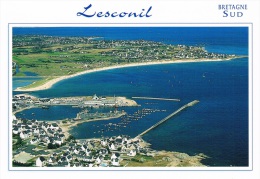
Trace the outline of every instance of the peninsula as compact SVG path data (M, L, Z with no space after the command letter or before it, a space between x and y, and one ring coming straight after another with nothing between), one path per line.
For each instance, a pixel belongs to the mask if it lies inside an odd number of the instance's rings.
M105 40L100 37L60 37L33 35L28 35L26 36L13 36L13 77L17 76L21 77L26 76L37 76L42 77L42 79L24 87L17 88L16 91L33 91L49 89L54 84L62 80L89 73L105 70L127 67L173 63L195 62L214 61L228 60L236 58L239 56L213 53L207 52L203 47L197 46L175 45L170 45L159 42L140 40Z

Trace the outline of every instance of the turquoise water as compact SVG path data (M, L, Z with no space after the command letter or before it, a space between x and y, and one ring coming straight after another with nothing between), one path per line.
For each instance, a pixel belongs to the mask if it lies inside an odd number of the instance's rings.
M27 77L26 76L24 77L14 77L12 81L13 85L12 86L13 88L11 89L15 90L16 88L26 86L33 83L34 82L41 79L40 77L31 76Z

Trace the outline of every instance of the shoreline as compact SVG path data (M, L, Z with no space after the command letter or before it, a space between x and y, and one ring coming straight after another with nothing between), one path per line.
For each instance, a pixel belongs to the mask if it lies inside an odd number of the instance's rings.
M201 153L194 155L190 155L186 153L182 152L172 151L160 150L156 150L152 149L151 144L146 141L141 137L137 136L132 139L139 139L143 142L141 142L142 147L146 147L151 149L150 153L149 151L150 156L154 156L153 157L152 163L154 163L151 167L155 167L165 160L168 160L168 164L163 167L208 167L201 161L204 159L209 158L208 156L202 153ZM100 120L110 120L115 119L113 116L112 118L108 118L80 121L76 121L73 123L67 124L63 124L62 121L57 122L59 126L62 130L65 136L65 138L67 138L71 135L70 130L71 132L72 128L80 124L87 122L92 122ZM143 162L140 166L136 165L135 162L132 163L128 161L127 162L123 162L123 164L126 168L126 165L131 165L129 166L130 168L132 164L133 166L131 167L143 167L147 165L148 163L148 167L150 165L151 161L145 162L147 161ZM79 141L82 140L99 140L102 138L83 138L81 139L75 139Z
M19 87L12 91L27 92L37 91L49 89L55 84L63 80L75 77L86 74L96 72L121 68L133 67L138 66L160 65L165 64L184 63L191 63L202 62L206 62L226 61L238 58L243 58L241 57L233 57L235 58L221 59L188 59L182 60L184 59L178 60L170 60L158 61L148 62L134 63L122 65L117 65L99 68L96 68L91 70L87 70L71 75L66 76L62 76L52 79L48 81L42 85L35 87L31 88L27 88L23 89L25 87Z
M112 120L120 117L126 114L124 113L123 113L117 116L112 117L108 117L96 119L87 120L83 119L81 120L77 120L72 123L62 123L62 122L67 119L60 120L56 120L56 121L61 129L62 129L62 131L66 137L66 138L69 137L70 133L70 130L72 130L72 128L80 124L88 122L103 121L108 120Z

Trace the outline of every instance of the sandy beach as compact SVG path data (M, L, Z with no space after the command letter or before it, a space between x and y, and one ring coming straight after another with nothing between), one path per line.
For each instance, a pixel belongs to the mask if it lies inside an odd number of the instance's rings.
M227 59L195 59L197 60L191 59L173 60L167 60L161 61L163 60L150 62L134 63L122 65L118 65L106 67L98 68L90 70L88 70L71 75L58 77L54 79L50 80L44 84L40 86L31 88L20 87L14 90L15 91L24 91L24 92L44 90L51 88L54 84L63 80L71 78L85 74L102 71L114 69L130 67L139 66L153 65L166 64L181 63L204 62L221 61L225 61L233 59L234 58L231 58Z

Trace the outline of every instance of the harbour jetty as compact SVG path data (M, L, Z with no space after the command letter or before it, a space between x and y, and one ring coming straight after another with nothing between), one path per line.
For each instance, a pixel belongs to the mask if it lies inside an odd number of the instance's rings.
M131 97L134 99L142 99L155 100L161 100L174 101L180 101L180 99L172 99L164 98L160 98L146 97Z
M175 115L182 111L183 110L196 104L200 101L197 100L193 100L195 101L190 102L187 104L183 106L177 110L166 117L154 125L152 126L148 129L143 132L136 137L140 137L147 133L158 126L174 116Z
M117 97L107 96L98 96L95 94L92 96L67 97L53 98L38 98L34 96L25 94L20 94L18 95L14 95L12 104L13 106L13 113L20 112L25 109L33 108L37 108L48 109L52 106L69 106L81 108L92 108L109 107L113 108L122 107L138 106L138 104L133 100L118 96Z

